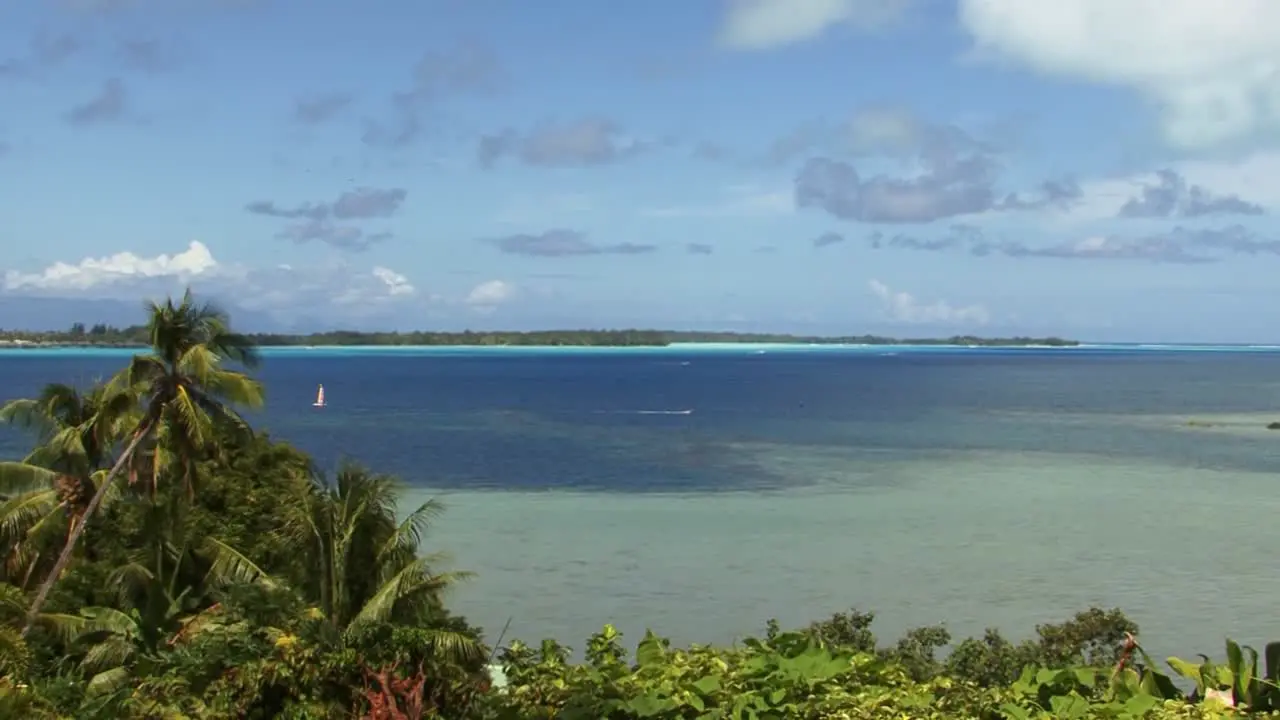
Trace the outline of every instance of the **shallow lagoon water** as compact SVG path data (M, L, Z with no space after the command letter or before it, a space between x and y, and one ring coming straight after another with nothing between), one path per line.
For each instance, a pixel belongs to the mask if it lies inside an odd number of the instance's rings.
M604 622L616 622L634 641L646 625L682 641L726 641L759 631L768 617L797 624L853 606L876 611L882 635L941 620L962 636L995 624L1016 637L1092 604L1122 607L1139 621L1156 654L1219 652L1224 634L1257 645L1280 637L1280 621L1270 609L1280 583L1267 558L1277 539L1271 527L1280 505L1280 435L1264 426L1280 416L1280 354L1271 349L1095 347L1057 350L738 347L547 351L516 349L283 350L270 352L262 372L272 403L257 422L331 464L345 454L407 478L419 495L441 495L450 507L432 540L478 576L453 598L458 609L495 633L511 618L510 637L556 636L577 645ZM89 381L118 367L128 353L21 351L0 354L0 396L26 395L48 381ZM308 406L317 382L325 383L332 405L319 413ZM20 438L0 434L0 449L18 451Z

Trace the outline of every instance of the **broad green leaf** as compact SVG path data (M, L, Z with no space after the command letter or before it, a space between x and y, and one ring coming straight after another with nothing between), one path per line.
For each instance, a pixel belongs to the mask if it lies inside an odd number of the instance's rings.
M692 683L692 687L704 696L708 696L720 690L721 686L721 681L719 677L713 675L709 675L701 678Z
M636 663L641 667L653 666L663 662L666 656L665 641L650 631L646 631L644 639L639 643L636 653Z
M1008 720L1027 720L1031 717L1029 711L1017 705L1010 703L1006 703L1001 706L1000 710Z
M1079 695L1073 693L1068 695L1061 695L1052 697L1050 702L1051 708L1056 715L1061 718L1084 718L1090 713L1090 702Z

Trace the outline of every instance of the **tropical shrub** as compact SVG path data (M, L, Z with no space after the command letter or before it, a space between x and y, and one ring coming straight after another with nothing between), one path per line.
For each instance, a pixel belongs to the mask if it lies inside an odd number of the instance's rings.
M693 647L673 650L666 640L647 632L630 661L616 629L608 625L588 641L584 663L569 663L569 650L550 640L535 649L515 641L501 654L507 685L501 692L503 701L494 711L497 718L630 719L719 718L769 720L785 718L969 718L1023 720L1031 718L1114 718L1118 720L1237 717L1247 712L1219 702L1192 703L1131 641L1116 649L1126 662L1114 668L1085 665L1060 668L1026 667L1012 684L987 688L972 680L940 674L919 681L903 663L865 646L866 636L860 632L850 636L865 644L860 650L828 645L811 629L794 632L770 632L764 640L751 639L734 648ZM1136 652L1143 660L1130 666L1127 654Z

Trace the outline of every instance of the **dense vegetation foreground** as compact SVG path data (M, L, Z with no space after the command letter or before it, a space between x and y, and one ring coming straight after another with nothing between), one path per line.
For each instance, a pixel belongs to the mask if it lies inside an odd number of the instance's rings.
M1062 624L1040 626L1035 639L1012 644L995 631L954 644L943 627L920 628L886 647L871 634L871 615L852 611L789 633L769 622L761 637L730 647L673 648L665 639L648 633L630 653L609 626L577 648L584 660L571 663L569 649L553 641L488 648L477 629L448 612L441 598L464 575L441 570L441 557L425 553L424 536L440 506L430 501L408 512L396 506L398 482L351 464L324 478L302 452L250 429L236 410L263 403L263 389L250 375L258 360L250 341L229 331L225 316L187 297L149 308L148 343L118 374L87 390L52 384L35 399L12 401L0 410L0 420L30 429L36 442L28 457L0 465L0 718L581 718L1222 718L1280 710L1280 642L1266 646L1263 656L1228 641L1224 661L1152 661L1136 642L1137 628L1118 611L1089 610Z

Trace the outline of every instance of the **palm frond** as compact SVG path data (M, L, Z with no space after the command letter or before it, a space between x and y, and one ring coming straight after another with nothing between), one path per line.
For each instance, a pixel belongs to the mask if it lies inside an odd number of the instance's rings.
M47 498L33 498L36 518L26 529L24 536L20 542L21 546L31 545L39 546L44 542L58 536L63 536L67 531L68 516L66 512L56 512L59 510L68 511L67 503L59 502L55 491L45 491L37 495L46 495ZM47 510L42 509L47 506Z
M398 551L416 554L421 545L422 541L432 522L444 512L445 508L442 502L433 498L426 501L404 519L386 540L378 551L377 558L380 563L392 553Z
M84 411L89 404L76 388L63 383L50 383L43 387L38 397L43 413L47 416L61 421L65 425L72 425L79 424L88 419Z
M131 562L125 563L114 569L108 576L106 582L107 587L115 591L121 603L127 605L132 597L141 592L157 581L153 571L143 563L150 558L138 558Z
M56 491L50 489L30 492L13 497L0 504L0 543L11 545L22 542L42 520L48 517L60 505Z
M426 558L421 558L408 564L377 589L351 621L348 627L353 627L367 623L390 621L399 604L407 601L429 599L437 596L455 583L469 577L468 573L451 573L433 574Z
M210 417L212 422L221 426L240 438L247 439L254 437L254 430L246 419L231 406L223 402L204 391L193 387L191 392L200 408ZM263 405L259 396L256 407Z
M48 461L40 463L52 468L78 474L86 473L96 459L90 456L90 448L86 442L87 436L92 436L93 430L92 424L65 427L61 428L48 437L41 450L47 454Z
M12 496L51 488L56 480L58 474L51 470L27 463L7 462L0 462L0 495L7 496Z
M89 625L88 619L82 616L58 613L42 613L36 616L36 622L59 638L65 644L69 644L87 632Z
M211 445L214 433L210 416L197 403L191 392L183 385L179 385L175 390L173 397L169 399L167 405L181 430L181 434L195 447L203 448Z
M427 640L431 647L432 653L439 658L459 663L470 663L487 657L489 653L484 644L473 636L463 632L434 628L427 631L428 636Z
M218 371L219 357L207 346L198 342L182 349L174 370L177 374L190 379L192 385L205 386L212 375Z
M219 369L211 373L202 383L203 388L211 396L240 407L255 408L263 406L265 401L265 387L261 382L241 372Z
M52 417L48 415L41 403L38 399L23 398L9 401L0 407L0 422L25 430L31 430L41 435L48 433L56 425Z
M115 608L96 606L80 608L80 614L86 620L82 631L82 635L101 634L124 637L135 637L138 633L137 621L130 615Z
M205 581L220 584L248 584L257 583L269 587L276 587L279 583L265 571L239 551L217 538L209 537L204 542L202 553L212 562Z
M93 696L111 693L124 687L130 681L130 674L127 668L120 666L116 666L93 675L86 688L87 694Z

